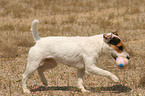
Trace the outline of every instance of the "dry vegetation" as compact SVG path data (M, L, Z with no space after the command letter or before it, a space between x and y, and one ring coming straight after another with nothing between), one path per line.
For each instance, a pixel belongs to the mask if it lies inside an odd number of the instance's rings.
M145 46L144 48L145 42L145 0L0 0L0 74L0 96L7 96L11 95L14 96L28 95L23 93L21 87L21 81L20 81L22 73L24 72L27 60L27 54L30 47L34 45L32 36L30 31L30 27L32 20L36 18L40 20L40 24L39 29L41 36L61 36L59 35L68 36L89 36L109 32L115 29L119 29L120 33L120 36L126 45L126 49L127 49L131 56L130 64L127 69L123 70L118 70L114 62L110 55L105 54L100 57L99 65L98 66L102 68L110 71L118 76L122 82L122 86L114 86L113 82L105 78L100 76L88 75L86 74L84 78L84 84L87 89L93 91L91 94L82 94L76 87L76 69L66 66L62 65L55 68L51 70L48 70L45 74L49 83L49 87L44 87L41 82L36 71L28 81L29 88L34 92L29 95L35 96L37 95L40 96L44 95L47 96L89 96L129 96L143 96L145 93Z

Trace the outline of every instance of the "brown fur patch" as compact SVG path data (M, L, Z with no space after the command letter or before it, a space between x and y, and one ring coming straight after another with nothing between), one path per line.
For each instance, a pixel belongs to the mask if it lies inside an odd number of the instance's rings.
M110 46L119 53L122 53L123 51L124 50L119 50L119 48L117 46L113 45Z
M111 39L108 43L112 45L116 45L120 43L121 41L118 37L115 37L111 38Z
M114 30L116 31L112 32L113 34L118 36L118 30Z
M125 48L124 43L123 45L122 41L119 41L121 42L116 45L112 45L111 43L111 47L119 53L122 53L124 48ZM123 47L121 49L118 47Z

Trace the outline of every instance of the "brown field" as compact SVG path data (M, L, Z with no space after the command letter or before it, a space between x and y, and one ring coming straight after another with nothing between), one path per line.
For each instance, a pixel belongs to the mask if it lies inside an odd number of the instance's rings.
M45 96L145 96L145 0L0 0L0 96L40 96L44 95ZM101 76L90 75L86 74L84 78L84 84L87 89L93 92L89 94L84 94L79 91L76 87L77 74L77 70L63 65L59 65L55 68L51 70L46 71L45 73L49 86L45 87L41 82L36 70L36 72L28 78L27 86L31 89L32 93L28 95L22 92L21 83L21 77L25 69L27 61L27 54L30 47L34 45L33 39L30 31L31 21L37 18L40 22L39 29L40 36L89 36L104 33L110 32L116 29L120 31L119 35L122 39L126 45L126 49L131 57L130 63L128 67L124 70L120 70L116 67L115 63L110 54L105 54L100 56L98 66L111 72L117 75L121 79L122 86L117 86L110 80Z

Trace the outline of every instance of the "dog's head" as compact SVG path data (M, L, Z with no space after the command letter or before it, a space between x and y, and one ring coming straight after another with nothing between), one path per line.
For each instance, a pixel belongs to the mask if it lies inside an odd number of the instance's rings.
M118 31L114 31L114 32L106 34L103 35L104 41L108 46L109 44L110 50L111 48L112 53L111 53L113 58L115 59L119 56L124 57L128 59L130 59L130 58L129 54L125 51L125 46L122 41L118 36Z

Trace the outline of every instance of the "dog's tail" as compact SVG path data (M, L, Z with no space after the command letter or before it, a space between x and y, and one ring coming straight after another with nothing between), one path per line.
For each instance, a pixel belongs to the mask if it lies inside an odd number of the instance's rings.
M32 21L31 29L33 37L35 41L35 42L40 39L38 32L38 26L39 20L36 19Z

